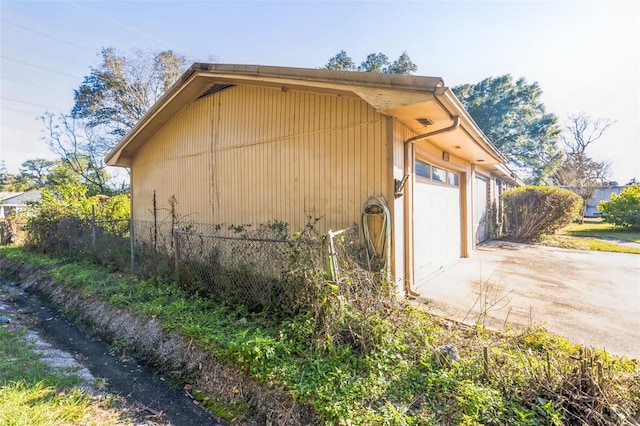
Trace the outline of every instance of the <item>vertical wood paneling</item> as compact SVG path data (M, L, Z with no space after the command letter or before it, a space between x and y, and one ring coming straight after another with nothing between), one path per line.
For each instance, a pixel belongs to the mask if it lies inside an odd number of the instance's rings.
M319 232L326 232L329 228L338 229L359 221L362 203L371 195L385 195L388 187L387 120L361 99L291 90L286 92L279 89L247 86L236 86L196 101L165 125L135 156L133 166L134 213L137 219L150 220L151 198L155 189L160 208L168 208L168 198L173 194L177 197L179 214L197 222L234 224L261 223L271 220L288 221L291 231L304 228L307 213L323 217L318 226Z

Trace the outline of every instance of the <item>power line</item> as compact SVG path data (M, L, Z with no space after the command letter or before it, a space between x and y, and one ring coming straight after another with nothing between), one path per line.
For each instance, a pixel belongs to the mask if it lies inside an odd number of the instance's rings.
M69 77L76 79L82 79L82 77L81 77L52 69L24 61L19 60L2 55L1 54L0 58L17 63L25 65L43 70L54 73Z
M83 46L73 42L42 32L14 22L2 18L1 21L15 26L24 30L29 31L47 38L67 44L77 48L92 52L95 50L86 46ZM126 43L131 46L136 47L130 43ZM91 30L94 34L95 36L95 31ZM103 38L107 37L102 34ZM67 24L64 21L63 24Z
M34 113L35 114L34 110L20 109L12 108L4 105L0 105L0 110L7 111L18 114L30 115L35 117Z
M54 92L58 91L61 89L50 87L52 86L46 87L47 86L36 85L29 82L26 82L17 80L0 75L0 82L4 83L5 82L10 82L29 87L34 88L41 90L53 91Z
M7 20L3 18L0 18L0 21L10 24L27 31L43 36L50 39L62 42L74 47L89 51L91 51L91 49L69 41L35 30L14 22Z
M17 103L33 106L47 109L51 109L61 111L66 111L63 109L58 107L54 107L46 105L35 103L4 97L0 97L1 100Z
M138 34L142 36L163 44L177 51L181 51L181 49L177 49L174 45L168 42L129 26L122 23L117 20L98 12L69 0L64 0L68 3L76 7L84 10L94 15L106 20L130 31ZM192 56L196 56L191 52L185 51L183 52Z

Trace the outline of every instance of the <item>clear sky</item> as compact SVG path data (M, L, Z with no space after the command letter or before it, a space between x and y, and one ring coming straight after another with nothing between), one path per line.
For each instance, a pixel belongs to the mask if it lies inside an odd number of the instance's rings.
M136 49L173 49L194 61L318 68L343 48L358 64L368 53L381 52L395 60L405 49L418 67L418 75L442 77L448 86L478 82L484 78L508 73L540 84L547 110L557 115L563 125L569 113L581 113L617 121L588 153L596 160L611 162L611 178L623 184L633 177L640 179L640 23L639 0L557 1L378 1L374 2L304 1L274 2L166 1L0 1L1 48L0 53L0 160L4 160L10 172L16 173L24 160L36 158L54 158L42 140L42 127L36 118L45 112L68 113L73 105L73 90L99 61L98 54L102 47L114 47L126 54Z

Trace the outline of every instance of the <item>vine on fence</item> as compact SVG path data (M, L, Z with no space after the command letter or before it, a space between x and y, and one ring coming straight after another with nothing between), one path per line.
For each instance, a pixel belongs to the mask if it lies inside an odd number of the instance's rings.
M362 268L362 249L357 225L326 235L317 231L316 226L321 217L314 212L307 214L307 222L303 230L291 232L286 222L275 220L261 224L205 224L193 222L178 213L178 200L173 195L168 201L168 209L159 208L155 192L152 199L151 221L129 220L129 197L86 197L77 187L53 194L43 191L43 199L34 209L27 226L29 244L40 251L68 256L78 259L91 259L117 270L132 272L158 281L175 280L188 292L234 306L242 305L250 312L267 312L281 318L312 314L319 344L342 341L352 344L358 352L366 352L373 348L375 321L395 303L395 293L384 272L374 274ZM167 216L161 220L161 212L166 210Z

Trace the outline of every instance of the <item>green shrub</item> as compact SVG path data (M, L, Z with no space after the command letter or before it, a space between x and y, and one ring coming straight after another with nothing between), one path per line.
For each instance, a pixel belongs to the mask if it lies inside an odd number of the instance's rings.
M43 253L55 253L70 252L81 250L88 245L84 239L90 236L93 207L96 220L104 224L105 232L122 233L128 231L128 223L122 219L129 219L130 209L130 204L128 195L119 195L111 197L103 196L87 197L87 187L75 184L57 186L55 190L43 189L41 199L31 205L25 214L27 218L25 229L27 233L26 238L26 245Z
M517 240L536 240L545 235L552 235L559 229L568 224L576 218L580 211L582 200L576 193L560 188L536 186L524 186L507 191L502 195L504 204L506 235Z
M633 229L640 229L640 184L635 184L624 188L619 194L612 194L609 201L601 201L598 207L603 214L606 221L622 227Z

